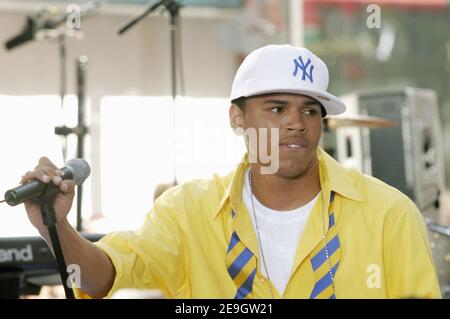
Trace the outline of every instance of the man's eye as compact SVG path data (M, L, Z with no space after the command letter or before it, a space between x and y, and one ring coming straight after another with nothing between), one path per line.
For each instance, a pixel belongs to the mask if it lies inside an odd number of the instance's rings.
M303 113L307 115L312 117L318 114L318 111L312 109L308 109L303 112Z
M276 113L280 113L282 111L282 107L274 107L270 109L270 112Z

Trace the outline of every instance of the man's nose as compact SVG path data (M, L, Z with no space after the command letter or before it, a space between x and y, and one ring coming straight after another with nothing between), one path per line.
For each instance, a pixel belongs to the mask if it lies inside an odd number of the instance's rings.
M292 111L294 112L289 112L286 116L285 128L290 131L298 131L304 133L308 132L308 128L302 116L302 113L298 111Z

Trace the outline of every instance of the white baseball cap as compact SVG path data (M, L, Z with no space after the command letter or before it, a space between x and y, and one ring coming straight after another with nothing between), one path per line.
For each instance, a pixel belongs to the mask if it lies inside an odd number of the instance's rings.
M243 97L247 97L269 93L295 93L305 95L314 98L322 104L328 115L336 115L344 112L346 108L345 104L333 95L327 92L329 80L329 73L326 64L318 57L306 48L292 46L285 43L285 45L268 45L255 50L248 55L238 69L232 85L231 96L231 101Z

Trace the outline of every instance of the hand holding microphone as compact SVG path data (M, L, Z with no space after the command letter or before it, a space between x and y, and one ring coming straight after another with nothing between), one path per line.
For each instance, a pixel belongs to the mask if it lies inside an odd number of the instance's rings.
M90 168L87 162L81 159L75 159L69 160L63 168L59 169L46 157L42 157L33 171L29 171L21 178L21 185L6 192L5 199L8 204L14 206L24 202L27 214L30 221L37 230L43 235L47 233L47 228L42 219L40 206L36 199L46 196L54 196L53 206L56 216L57 223L66 219L72 205L75 192L75 186L83 183L90 173Z

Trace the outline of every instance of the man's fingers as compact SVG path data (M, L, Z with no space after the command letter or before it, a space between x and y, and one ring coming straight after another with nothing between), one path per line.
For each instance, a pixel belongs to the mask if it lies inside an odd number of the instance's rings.
M29 180L34 179L37 177L35 171L27 171L21 178L21 183L23 183Z
M60 186L60 190L65 193L70 193L74 192L75 187L75 183L71 180L66 180L62 182Z
M33 179L37 179L45 183L49 183L51 180L55 185L59 185L62 181L59 170L54 168L54 167L41 164L39 164L35 169L34 171L28 171L21 179L21 183L23 183Z
M57 169L57 168L48 158L44 156L39 159L39 163L40 165L49 166L50 168Z
M59 174L59 170L49 169L43 170L39 169L34 171L29 171L22 177L21 182L23 183L29 180L37 179L45 183L50 183L50 179L55 185L59 185L60 190L65 193L70 193L74 192L75 184L73 180L62 180Z

